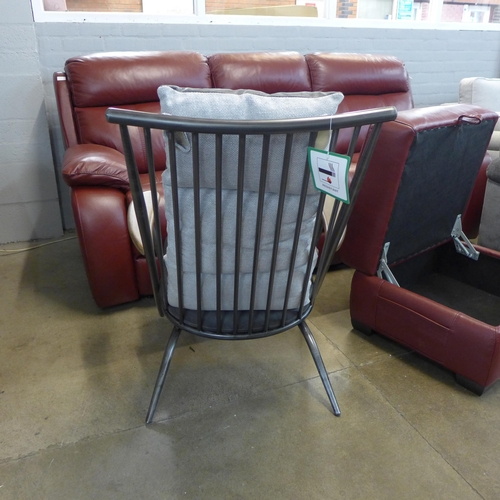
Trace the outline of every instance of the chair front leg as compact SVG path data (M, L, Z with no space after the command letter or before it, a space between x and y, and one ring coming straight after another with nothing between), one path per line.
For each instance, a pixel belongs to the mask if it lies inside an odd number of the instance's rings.
M332 407L335 416L340 416L341 412L337 401L330 381L316 341L311 331L305 321L298 325L307 343L326 391Z
M174 327L173 329L165 350L162 362L157 378L150 404L146 419L146 424L151 423L163 388L164 383L170 364L176 344L180 335L181 330L177 327Z

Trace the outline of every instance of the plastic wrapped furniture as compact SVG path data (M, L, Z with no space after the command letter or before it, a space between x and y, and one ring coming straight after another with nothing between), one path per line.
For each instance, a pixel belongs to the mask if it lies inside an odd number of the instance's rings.
M461 218L498 117L494 112L474 106L458 104L400 112L396 121L384 125L365 180L352 215L341 251L344 260L355 269L351 288L350 311L353 327L363 332L377 332L411 348L454 372L459 383L480 394L500 378L500 252L473 247L461 231Z
M318 118L254 121L196 119L114 109L107 110L107 120L120 126L132 194L158 310L174 325L159 372L146 422L152 421L173 353L181 330L214 339L248 339L276 334L298 326L305 337L335 414L340 416L340 410L315 340L305 321L312 308L359 191L382 122L396 118L396 108L389 107L365 112L356 112ZM355 176L349 188L350 203L335 202L322 253L317 262L316 246L322 229L322 213L326 195L314 189L307 161L307 148L315 144L319 131L331 130L330 151L335 151L340 130L349 129L352 138L347 154L352 156L361 127L374 124L359 158ZM163 176L168 233L165 243L161 237L160 206L151 143L152 129L166 131L168 167ZM129 130L144 129L154 221L152 225L146 206ZM180 139L189 141L189 148L180 148Z

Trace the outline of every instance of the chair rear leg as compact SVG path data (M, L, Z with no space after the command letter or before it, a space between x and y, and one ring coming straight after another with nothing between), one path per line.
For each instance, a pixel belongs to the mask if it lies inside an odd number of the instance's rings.
M165 350L162 362L157 378L150 404L146 419L146 424L151 423L161 394L166 376L168 371L175 347L181 331L178 327L174 327L166 347Z
M307 343L326 391L331 404L335 416L340 416L341 412L333 390L332 386L317 344L313 335L305 321L298 325Z

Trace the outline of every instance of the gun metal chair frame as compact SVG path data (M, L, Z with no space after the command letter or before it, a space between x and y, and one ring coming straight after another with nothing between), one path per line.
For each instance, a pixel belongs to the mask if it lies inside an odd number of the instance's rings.
M313 118L257 121L205 120L110 108L107 112L108 122L119 124L130 183L130 187L158 311L174 325L166 347L145 423L152 421L177 341L182 330L204 337L235 340L266 337L298 326L308 345L335 415L340 416L340 409L316 342L305 320L311 311L334 254L339 245L372 155L382 123L396 119L397 114L395 107L377 109ZM335 152L340 131L349 134L350 141L346 156L353 157L362 127L371 126L357 161L355 174L349 186L350 204L335 199L319 259L316 250L319 239L325 231L323 214L326 194L314 191L314 212L312 236L307 243L305 270L300 279L300 303L290 306L293 283L297 284L295 269L298 248L303 242L301 231L306 200L310 200L311 175L304 150L303 155L303 170L292 245L288 250L288 270L286 280L278 280L278 257L283 248L280 238L287 194L287 185L294 141L301 134L309 146L313 146L320 131L331 131L329 151ZM216 250L213 268L215 275L215 309L203 310L202 227L200 173L203 142L209 136L213 137L215 160L215 206ZM241 309L241 254L245 228L242 223L244 213L245 161L247 139L256 136L262 137L258 160L260 167L258 197L255 213L253 261L249 302ZM223 152L227 137L235 137L238 151L234 158L234 175L237 181L234 245L233 307L229 310L223 308L223 221ZM269 157L275 135L283 143L281 181L277 195L276 221L269 262L266 306L257 308L257 280L262 233L262 219L266 201L266 179L269 173ZM167 233L174 235L176 272L167 271L164 260L169 238L162 237L151 133L155 128L164 131L167 147L167 175L170 183L173 220L168 223ZM189 134L192 144L193 205L191 209L194 220L194 241L184 242L194 248L194 262L183 262L181 217L185 207L180 207L178 177L178 149L175 145L180 133ZM154 216L154 222L150 224L128 127L138 127L143 130L145 142ZM196 307L186 309L183 276L187 267L194 270ZM283 285L283 301L279 310L272 306L277 281ZM167 293L167 280L174 280L177 288L175 300Z

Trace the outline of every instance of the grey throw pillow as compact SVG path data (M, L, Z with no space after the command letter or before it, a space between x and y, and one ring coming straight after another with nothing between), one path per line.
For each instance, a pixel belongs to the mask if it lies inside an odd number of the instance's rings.
M344 96L339 92L301 92L268 94L263 92L251 90L205 89L184 88L165 85L158 88L162 113L195 118L253 120L261 120L299 118L330 115L334 115Z
M162 113L179 116L195 118L233 120L268 120L302 118L334 115L344 96L339 92L305 92L269 94L251 90L205 89L182 88L174 86L161 86L158 90ZM309 138L308 134L297 134L294 143L289 175L289 192L299 193L301 188ZM252 153L260 150L261 139L249 136L247 140L247 149L245 175L245 190L258 191L260 170L260 157ZM285 142L284 137L274 137L271 146L271 153L267 186L266 191L278 192L281 182L281 167ZM179 187L192 187L192 173L189 134L176 136L177 147L186 155L179 155ZM200 182L203 187L215 188L215 142L211 144L204 140L200 160L203 165ZM236 165L238 143L238 139L235 135L227 140L223 152L223 169L231 169ZM328 146L330 132L327 130L319 134L314 146L322 150ZM224 176L224 188L236 189L236 177ZM314 189L311 184L310 193Z
M162 113L192 118L234 120L271 120L334 115L344 96L340 93L307 92L272 94L246 90L195 89L163 86L158 89ZM233 310L234 272L240 274L239 309L249 309L254 249L256 240L255 227L257 212L261 165L261 137L248 135L245 151L244 187L245 191L241 249L239 270L235 270L235 227L237 175L238 149L238 136L226 136L223 143L222 156L222 259L223 267L222 310ZM178 190L182 233L179 245L173 232L168 232L168 249L165 259L167 271L167 295L169 304L176 307L179 303L176 276L176 252L180 252L184 263L195 262L193 241L195 236L193 186L193 167L190 134L177 134L175 138ZM284 213L280 233L279 251L271 305L272 310L283 310L300 198L307 158L308 133L294 134ZM215 141L212 136L200 135L200 185L202 189L201 237L202 255L202 310L214 310L217 284L214 272L217 253L215 219ZM272 254L279 194L282 178L283 154L286 141L283 134L271 138L269 161L257 273L256 310L266 308ZM297 249L288 308L299 307L317 210L319 195L310 180ZM182 274L184 308L193 309L197 308L196 275L192 266L184 264ZM167 168L163 175L167 228L173 219L170 173ZM330 131L318 134L315 147L326 148L329 141ZM306 293L306 304L310 298Z

